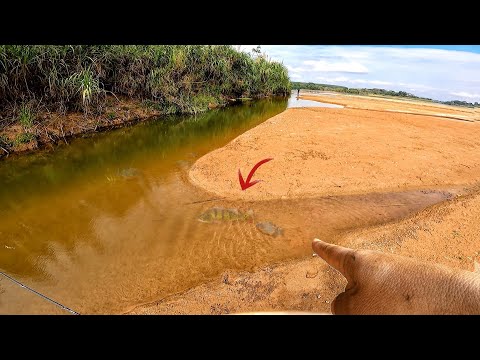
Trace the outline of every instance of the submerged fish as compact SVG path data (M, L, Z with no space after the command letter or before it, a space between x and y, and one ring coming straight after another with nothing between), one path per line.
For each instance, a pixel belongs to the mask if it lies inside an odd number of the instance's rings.
M281 235L283 235L283 229L277 226L270 222L262 222L256 224L257 229L259 229L262 233L275 237Z
M246 212L242 212L237 209L232 208L228 209L228 208L215 207L209 209L200 215L198 219L199 221L208 223L212 222L225 221L244 220L253 219L253 211L250 210Z
M140 170L139 170L135 168L124 168L119 171L119 175L126 179L131 179L140 176L141 174Z

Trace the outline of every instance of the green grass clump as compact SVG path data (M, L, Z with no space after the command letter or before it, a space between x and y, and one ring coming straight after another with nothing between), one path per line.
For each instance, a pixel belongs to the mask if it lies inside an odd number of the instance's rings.
M250 97L255 98L272 95L289 94L291 87L288 72L284 65L269 59L261 53L244 53L226 45L35 45L0 45L0 117L13 116L12 110L27 103L31 106L20 111L20 121L26 128L33 123L33 116L29 109L37 108L53 112L83 111L87 113L103 113L109 93L147 102L167 113L195 113L208 109L208 102L225 103L228 98Z
M20 107L18 119L21 125L27 128L29 128L33 125L34 117L33 113L30 108L27 105L23 104Z
M27 143L28 143L36 138L35 137L32 133L22 133L18 135L17 135L14 141L14 145L17 145Z

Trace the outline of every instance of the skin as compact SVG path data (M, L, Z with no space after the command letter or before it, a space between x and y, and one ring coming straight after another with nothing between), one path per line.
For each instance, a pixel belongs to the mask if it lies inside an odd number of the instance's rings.
M355 250L327 243L315 238L312 244L313 250L331 266L340 272L348 281L345 291L339 294L331 304L332 314L480 314L480 274L468 271L448 268L442 265L425 262L403 256L368 250Z

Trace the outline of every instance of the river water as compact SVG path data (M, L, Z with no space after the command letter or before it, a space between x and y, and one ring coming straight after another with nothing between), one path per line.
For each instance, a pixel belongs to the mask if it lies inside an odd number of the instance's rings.
M292 92L292 94L288 100L288 108L292 108L313 107L318 107L337 108L344 108L344 106L340 105L327 103L316 101L301 99L293 94Z
M322 237L332 241L344 231L395 220L450 197L450 193L439 191L413 191L402 193L325 197L314 199L249 202L230 202L213 198L189 183L187 175L189 167L201 156L226 144L237 136L286 109L288 101L284 98L250 102L224 109L218 109L193 117L175 117L159 119L88 137L74 139L68 144L26 155L8 157L0 162L0 270L39 292L82 314L122 313L139 304L164 298L220 276L226 270L252 270L280 261L311 255L310 243L313 237ZM0 314L69 314L66 311L0 276ZM284 236L271 237L258 231L251 221L204 223L197 220L199 215L213 206L253 210L256 220L273 222L284 229Z

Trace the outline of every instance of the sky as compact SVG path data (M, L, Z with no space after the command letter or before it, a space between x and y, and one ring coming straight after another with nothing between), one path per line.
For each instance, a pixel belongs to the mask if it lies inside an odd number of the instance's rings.
M282 62L288 69L291 81L295 81L321 83L360 88L380 88L398 91L405 91L415 95L443 101L450 100L462 100L470 102L480 102L480 45L416 45L412 46L402 45L367 45L351 45L347 46L327 45L261 45L261 50L274 60ZM241 45L240 50L249 51L258 45Z

